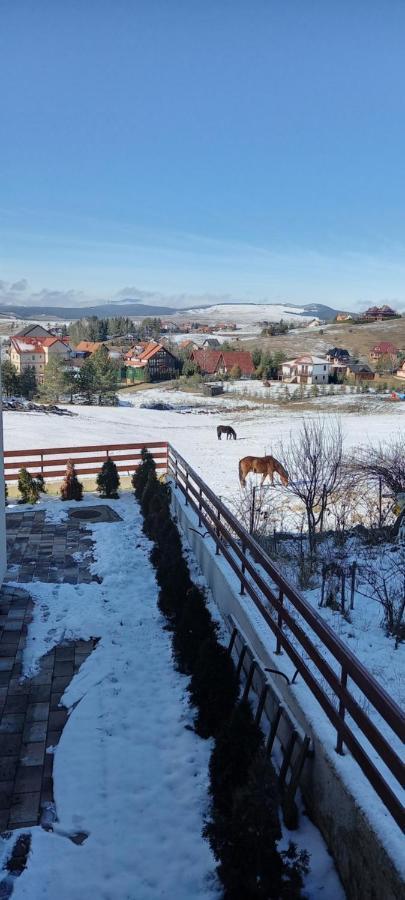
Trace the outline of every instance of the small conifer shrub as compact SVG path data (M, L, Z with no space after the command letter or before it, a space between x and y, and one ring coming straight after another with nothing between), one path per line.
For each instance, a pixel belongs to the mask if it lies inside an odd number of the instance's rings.
M231 658L226 648L219 644L215 638L209 637L201 645L189 687L190 698L192 703L198 709L195 721L195 730L200 736L205 738L216 735L231 714L237 702L239 690L235 669Z
M38 500L41 489L40 483L29 473L25 467L22 467L19 472L18 481L18 488L21 495L21 503L35 504Z
M97 476L97 489L102 498L113 499L118 499L118 490L120 483L120 479L116 464L108 457L103 464L101 469Z
M82 501L83 489L83 485L79 481L76 474L74 463L72 460L67 460L66 471L64 482L61 487L61 499L64 501L71 500Z

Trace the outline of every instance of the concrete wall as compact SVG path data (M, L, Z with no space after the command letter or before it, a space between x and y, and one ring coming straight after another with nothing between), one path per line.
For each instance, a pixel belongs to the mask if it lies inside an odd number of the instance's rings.
M322 735L322 727L316 728L306 712L305 701L305 688L298 679L297 685L288 686L284 678L275 676L278 690L303 729L312 737L314 753L305 765L301 782L301 788L309 814L322 833L334 859L349 900L398 900L405 897L405 881L396 866L401 864L401 843L403 839L399 829L381 804L381 817L388 820L388 838L392 837L393 859L339 772L339 765L344 765L344 760L333 752L334 739L327 721ZM239 623L255 653L270 668L282 669L281 657L274 654L275 638L262 626L263 620L248 599L239 595L237 580L224 560L216 556L212 541L198 532L196 519L191 508L184 505L184 499L179 490L173 490L172 508L179 525L192 549L219 609L225 619L231 613ZM364 777L358 768L359 781L361 788ZM353 771L353 761L349 760L350 767Z
M6 568L6 542L5 519L5 498L4 475L3 439L2 407L1 400L2 395L1 384L1 371L0 373L0 584L2 583ZM0 356L0 363L1 361L1 354Z

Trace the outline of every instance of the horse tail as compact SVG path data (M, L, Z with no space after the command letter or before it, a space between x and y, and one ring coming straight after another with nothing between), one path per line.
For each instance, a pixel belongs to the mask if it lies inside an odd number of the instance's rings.
M241 466L242 460L239 460L239 479L241 486L244 486L245 484L245 480L243 475L242 464Z

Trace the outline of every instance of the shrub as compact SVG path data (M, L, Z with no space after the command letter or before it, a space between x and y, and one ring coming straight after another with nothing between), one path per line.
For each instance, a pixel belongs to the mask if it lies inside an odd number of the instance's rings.
M34 504L38 501L41 488L40 482L29 473L26 468L22 467L19 472L18 481L18 489L21 495L20 503L27 503Z
M67 461L65 478L60 491L62 501L71 500L81 501L83 493L83 485L78 480L76 473L74 464L72 460Z
M204 593L199 588L192 586L187 592L181 613L180 613L173 638L173 646L175 658L180 671L190 674L195 667L201 645L208 638L214 641L216 634L216 627L207 608Z
M262 734L259 728L254 722L250 706L247 701L241 701L236 707L229 718L223 722L222 727L217 736L209 764L210 784L210 791L215 809L225 815L231 814L234 792L246 783L250 766L255 756L262 744Z
M201 737L215 736L229 717L238 699L238 683L233 663L227 650L214 639L208 638L201 646L189 687L191 702L197 707L197 714L195 722L195 729Z
M100 493L101 497L118 499L118 491L120 480L116 464L111 459L107 458L103 464L101 470L98 474L97 479L97 489Z
M156 467L152 456L147 450L143 449L141 452L141 463L137 471L133 475L131 480L135 495L138 500L140 499L149 477L149 475L154 475L156 478Z
M250 764L246 782L235 790L229 815L219 813L213 809L213 819L205 825L204 833L209 841L215 857L219 861L218 874L225 888L225 896L230 898L270 900L293 899L301 896L302 874L308 870L308 854L298 852L291 843L287 851L279 853L277 843L281 837L281 831L278 810L279 799L275 772L262 748L258 750Z

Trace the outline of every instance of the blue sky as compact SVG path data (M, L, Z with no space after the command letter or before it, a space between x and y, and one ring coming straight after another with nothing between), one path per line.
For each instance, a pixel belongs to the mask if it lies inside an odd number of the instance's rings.
M52 0L0 0L0 84L3 133L0 150L0 277L7 283L28 279L24 298L45 290L78 291L78 298L109 297L122 291L225 296L231 298L301 302L315 301L356 308L384 299L405 306L405 177L405 120L404 65L405 5L402 0L310 0L82 0L65 3Z

